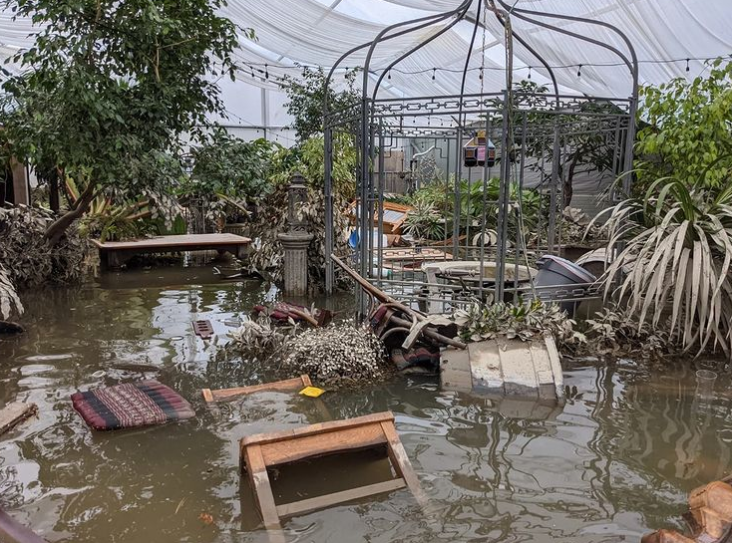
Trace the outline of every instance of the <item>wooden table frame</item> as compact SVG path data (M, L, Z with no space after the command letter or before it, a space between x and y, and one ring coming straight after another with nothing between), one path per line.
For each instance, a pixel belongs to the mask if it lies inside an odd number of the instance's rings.
M230 400L246 395L254 393L267 391L290 392L299 391L306 387L312 386L312 383L308 375L304 374L299 377L291 379L243 387L213 390L209 389L202 389L202 393L204 400L208 403Z
M419 483L397 434L394 424L394 416L390 411L351 419L321 423L297 429L245 437L240 440L240 458L242 470L247 472L250 485L255 495L257 505L267 529L281 528L281 518L290 517L354 500L407 487L414 492L419 492ZM326 455L372 448L386 446L391 465L397 475L395 479L280 505L276 505L267 469L276 466Z
M252 240L248 238L228 233L195 234L160 236L130 241L123 241L119 242L113 241L104 242L94 239L90 240L99 250L102 262L109 267L118 267L137 254L162 253L167 253L204 250L215 250L220 253L229 252L239 258L244 257L247 248Z

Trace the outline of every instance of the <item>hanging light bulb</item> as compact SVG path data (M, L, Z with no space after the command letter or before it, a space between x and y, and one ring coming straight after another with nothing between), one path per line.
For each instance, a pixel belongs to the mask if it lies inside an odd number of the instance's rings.
M578 66L577 77L581 77L581 70L583 65L581 64Z
M528 69L528 74L527 79L530 80L531 80L532 76L531 71L532 69L530 65Z
M434 81L436 78L436 68L433 68L432 80Z
M265 64L265 78L268 79L269 79L268 66L269 65Z
M481 66L479 74L479 79L482 80L483 80L484 76L483 69Z
M391 70L389 70L388 73L388 79L391 80Z
M688 57L686 60L686 66L685 71L688 72L690 71L690 67L689 63L690 59Z

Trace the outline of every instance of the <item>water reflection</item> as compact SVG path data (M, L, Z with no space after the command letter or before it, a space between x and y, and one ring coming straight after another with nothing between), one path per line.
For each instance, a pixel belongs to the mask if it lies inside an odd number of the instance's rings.
M228 328L224 321L234 319L264 295L267 287L249 282L222 284L205 281L208 272L167 270L105 278L104 284L34 293L26 299L29 333L23 337L0 342L0 404L17 399L38 403L41 415L0 441L0 505L53 541L141 543L151 541L219 542L266 541L250 495L238 472L238 439L244 435L388 410L395 412L398 431L430 502L425 512L406 489L360 503L344 505L293 519L286 524L288 540L306 542L561 541L574 542L637 541L642 532L677 525L690 489L730 473L730 378L720 371L710 394L696 395L696 369L689 363L655 369L624 361L609 365L567 364L565 378L571 395L563 409L512 400L497 401L441 389L435 380L414 377L366 387L358 391L330 391L319 400L274 393L260 394L211 408L203 404L198 389L242 385L267 379L268 370L257 363L214 354ZM94 433L87 429L70 405L69 396L76 390L143 377L159 379L192 400L198 418L181 424L136 431ZM191 334L191 320L210 319L220 338L206 343ZM330 481L314 467L306 486L326 489ZM335 470L342 484L364 475L343 465ZM283 492L299 493L298 481L284 482ZM211 515L213 523L203 522L201 514Z

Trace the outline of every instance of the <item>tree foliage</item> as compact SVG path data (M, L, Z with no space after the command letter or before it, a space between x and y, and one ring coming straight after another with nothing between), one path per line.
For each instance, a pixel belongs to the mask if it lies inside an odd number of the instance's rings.
M636 166L638 179L641 187L645 188L658 178L671 175L690 186L697 184L699 172L705 172L702 182L710 186L717 186L728 181L732 167L732 63L722 59L717 59L708 63L708 69L703 77L699 76L690 82L682 78L657 86L644 86L640 92L639 122L649 123L638 132L636 148Z
M251 142L247 142L229 134L223 129L218 128L202 146L193 149L192 154L194 164L190 181L186 188L187 194L213 200L221 196L238 200L244 204L255 203L269 191L268 177L272 168L272 154L281 146L263 139L258 139Z
M207 114L222 110L215 76L234 74L231 54L236 44L236 29L229 20L216 14L225 0L65 0L6 0L6 7L18 16L29 17L40 29L34 45L14 58L27 69L23 74L8 79L2 86L9 100L2 120L15 154L29 158L32 163L52 163L62 172L73 175L86 188L77 206L51 226L47 234L54 242L70 223L81 215L97 193L110 187L139 194L145 191L163 194L169 187L163 185L149 186L150 179L135 174L150 164L150 154L175 149L181 134L199 135L207 122Z
M323 110L326 93L328 97L329 111L334 112L348 111L358 105L360 99L360 95L355 87L358 70L347 70L344 77L345 81L345 88L340 91L334 90L332 86L326 89L326 75L322 67L317 69L305 67L298 79L288 77L286 91L289 101L287 105L287 111L294 119L292 127L296 130L298 141L304 142L312 136L322 134L324 130Z

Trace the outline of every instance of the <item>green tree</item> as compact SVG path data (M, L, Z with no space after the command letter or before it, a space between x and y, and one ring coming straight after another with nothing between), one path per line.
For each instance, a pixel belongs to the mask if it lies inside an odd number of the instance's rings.
M621 114L621 110L609 101L581 101L574 112L566 112L561 116L541 110L547 103L551 103L552 98L547 96L548 88L526 80L517 83L512 97L512 110L525 111L527 132L525 136L526 154L537 159L544 158L529 166L539 171L546 180L550 179L554 156L553 132L557 122L560 135L560 163L558 169L562 184L563 207L570 206L573 195L573 183L577 172L583 167L599 172L612 171L619 134L615 129L616 116ZM514 148L520 147L523 139L521 115L513 114L514 123L513 136ZM495 115L493 126L500 126L502 115ZM502 100L493 100L493 106L502 109Z
M45 234L51 243L56 243L69 225L82 216L97 195L110 189L135 194L164 194L170 190L165 181L169 176L137 176L140 169L157 162L155 155L175 150L183 133L199 137L207 124L207 113L222 111L216 77L235 74L231 54L237 42L235 25L216 13L226 0L6 0L5 7L19 17L30 17L40 29L33 47L14 58L28 70L21 75L10 78L2 85L7 97L2 120L15 155L29 158L32 163L53 163L63 175L72 175L84 189L75 206L50 225ZM150 179L163 180L158 186L150 186Z
M689 82L685 79L679 78L658 86L644 86L640 92L639 122L649 123L639 131L636 146L636 168L641 190L660 177L672 176L690 186L699 184L699 175L703 172L702 182L710 187L718 187L729 179L732 168L732 88L732 64L720 58L708 63L708 70L704 77L700 76Z
M249 142L230 135L223 129L219 128L213 132L210 138L201 146L193 149L192 156L194 163L190 183L187 188L189 194L213 201L221 197L233 199L245 204L254 204L269 191L268 177L271 170L273 153L281 146L263 139L259 139Z
M296 131L299 142L303 142L312 136L322 134L324 130L323 110L326 90L326 75L322 67L317 69L305 67L298 79L286 77L286 92L289 99L287 106L287 111L294 119L292 126ZM360 95L355 86L358 69L347 70L344 77L346 86L344 90L336 91L331 87L327 87L329 111L338 112L351 110L359 104Z

